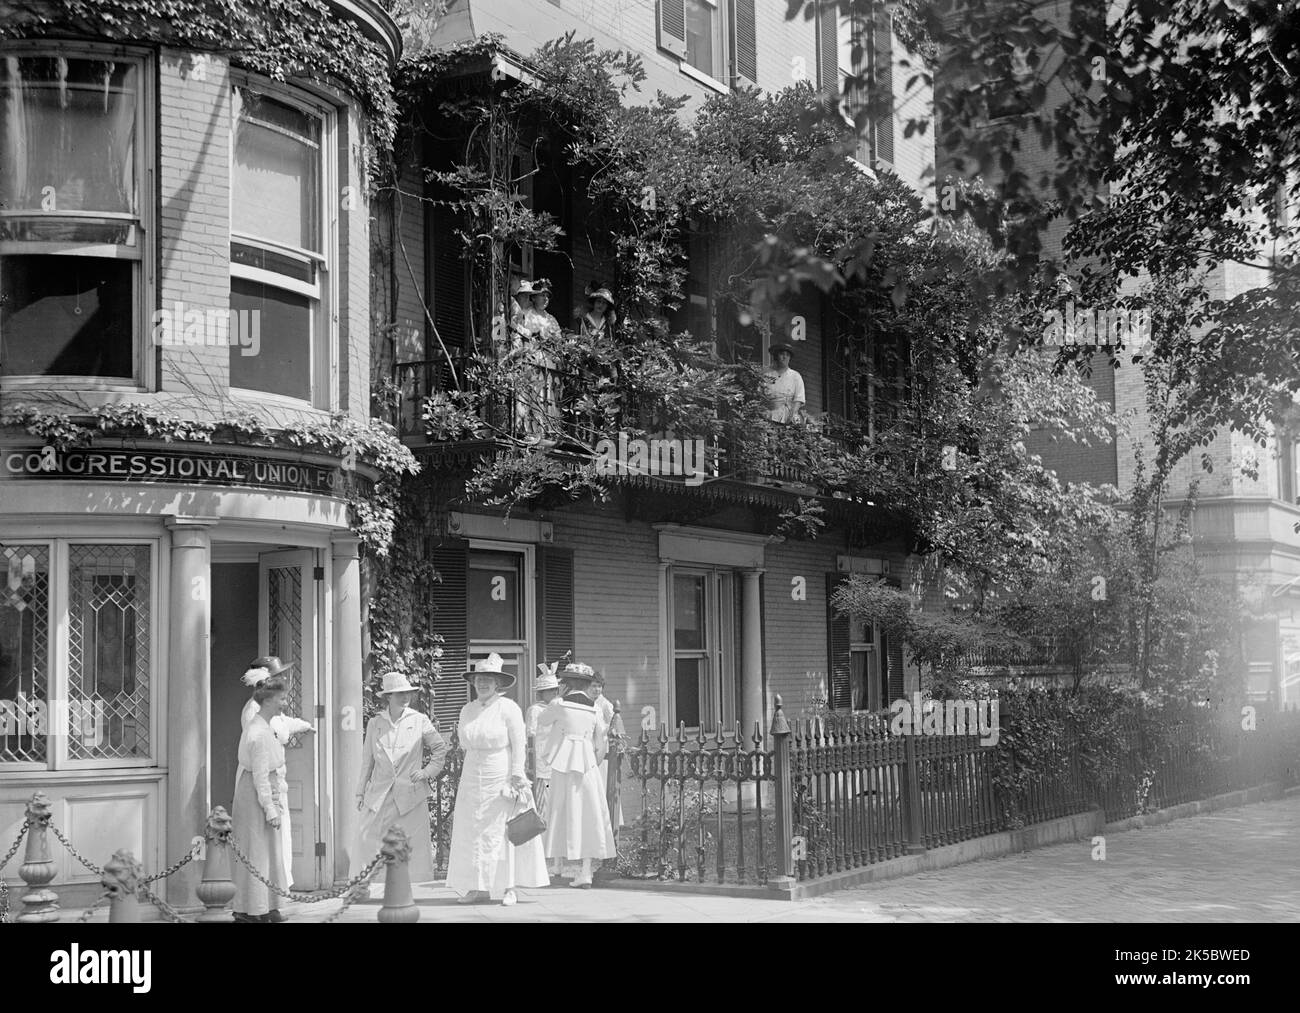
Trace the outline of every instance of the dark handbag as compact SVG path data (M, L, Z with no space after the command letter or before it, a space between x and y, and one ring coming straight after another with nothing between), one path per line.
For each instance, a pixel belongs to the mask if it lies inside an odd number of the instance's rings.
M509 842L514 846L520 846L545 832L547 825L537 810L530 791L526 792L528 807L507 820L506 829Z

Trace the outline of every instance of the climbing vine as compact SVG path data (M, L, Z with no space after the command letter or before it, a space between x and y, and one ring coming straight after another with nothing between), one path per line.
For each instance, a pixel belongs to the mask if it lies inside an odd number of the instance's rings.
M206 0L33 0L24 4L0 3L0 39L49 37L76 34L129 43L149 42L228 56L235 65L280 81L296 76L330 86L340 81L366 114L372 179L377 171L380 153L389 151L395 134L396 112L388 60L383 48L351 21L339 17L325 0L277 0L271 3L225 0L217 4Z

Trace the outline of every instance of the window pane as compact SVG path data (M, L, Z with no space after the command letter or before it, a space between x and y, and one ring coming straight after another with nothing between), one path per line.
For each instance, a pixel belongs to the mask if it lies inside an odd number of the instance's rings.
M0 203L6 210L63 211L137 212L135 169L137 66L108 60L8 56L0 61Z
M47 546L0 546L0 667L0 762L46 760L45 707L48 698L49 576L49 555Z
M705 607L704 596L705 592L704 577L696 575L679 575L674 575L674 646L680 650L703 650L705 646L704 637Z
M687 62L696 69L715 78L721 78L721 69L715 58L715 48L719 40L718 9L702 0L686 0Z
M0 375L80 376L129 379L133 377L133 263L121 260L45 255L0 257Z
M231 387L280 394L305 400L311 399L311 327L313 303L309 298L249 280L234 278L231 282L231 310L238 315L241 337L248 336L242 345L230 349Z
M317 252L321 251L319 215L321 160L321 121L290 106L239 87L235 91L236 122L234 164L232 175L232 226L234 231Z
M74 545L70 546L69 572L68 699L68 746L71 759L148 757L150 753L150 547L142 545Z
M469 622L469 635L472 640L523 640L519 557L502 554L476 555L472 557L467 577L467 599Z
M675 663L675 718L678 723L684 723L690 727L699 727L701 710L700 701L700 678L704 664L703 659L693 658L676 658Z

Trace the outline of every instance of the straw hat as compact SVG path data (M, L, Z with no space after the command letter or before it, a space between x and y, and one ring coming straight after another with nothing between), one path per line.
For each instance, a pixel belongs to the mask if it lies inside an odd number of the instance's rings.
M418 692L419 687L411 684L404 673L394 671L385 673L383 677L383 688L378 691L378 695L385 695L406 692Z
M536 295L552 295L551 284L548 279L534 279L531 285L531 294Z
M565 666L561 675L561 679L579 681L584 680L590 683L596 679L596 675L592 667L583 663L571 662Z
M531 296L535 294L535 290L533 284L530 280L521 280L515 294L525 296Z
M244 684L251 687L256 686L273 676L283 673L293 667L294 662L283 664L278 656L262 656L251 662L241 679Z
M516 680L514 675L504 671L504 660L497 652L492 652L485 660L476 663L469 671L463 674L465 679L472 682L476 676L486 674L493 675L504 682L505 687L513 686Z
M795 350L790 344L783 342L778 342L771 345L769 349L769 355L773 357L778 353L783 351L788 353L793 357Z
M616 302L612 294L608 288L600 287L589 293L586 298L589 303L593 303L598 298L604 299L609 304L611 308L616 306Z
M533 688L535 692L560 689L560 684L556 676L558 662L548 666L542 663L537 666L541 674L536 678Z

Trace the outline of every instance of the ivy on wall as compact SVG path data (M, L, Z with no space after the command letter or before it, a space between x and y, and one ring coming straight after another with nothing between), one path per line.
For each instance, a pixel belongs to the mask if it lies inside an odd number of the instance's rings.
M344 463L345 472L354 473L352 465L373 468L379 476L372 486L350 481L346 487L352 527L373 556L386 556L393 541L399 490L403 476L416 474L420 469L409 449L401 443L388 423L373 418L364 423L342 412L333 412L327 419L271 427L248 411L226 411L210 421L196 421L153 406L127 403L109 404L73 412L60 412L20 403L0 409L0 427L19 427L58 450L92 445L98 438L151 439L167 442L198 443L287 449L339 457Z
M352 22L338 18L324 0L276 0L266 3L226 0L36 0L20 4L0 0L0 39L75 36L96 37L123 43L153 43L225 55L236 65L279 81L297 77L333 87L340 83L360 104L367 120L370 171L374 179L381 154L390 149L395 134L396 112L387 56L383 48Z

